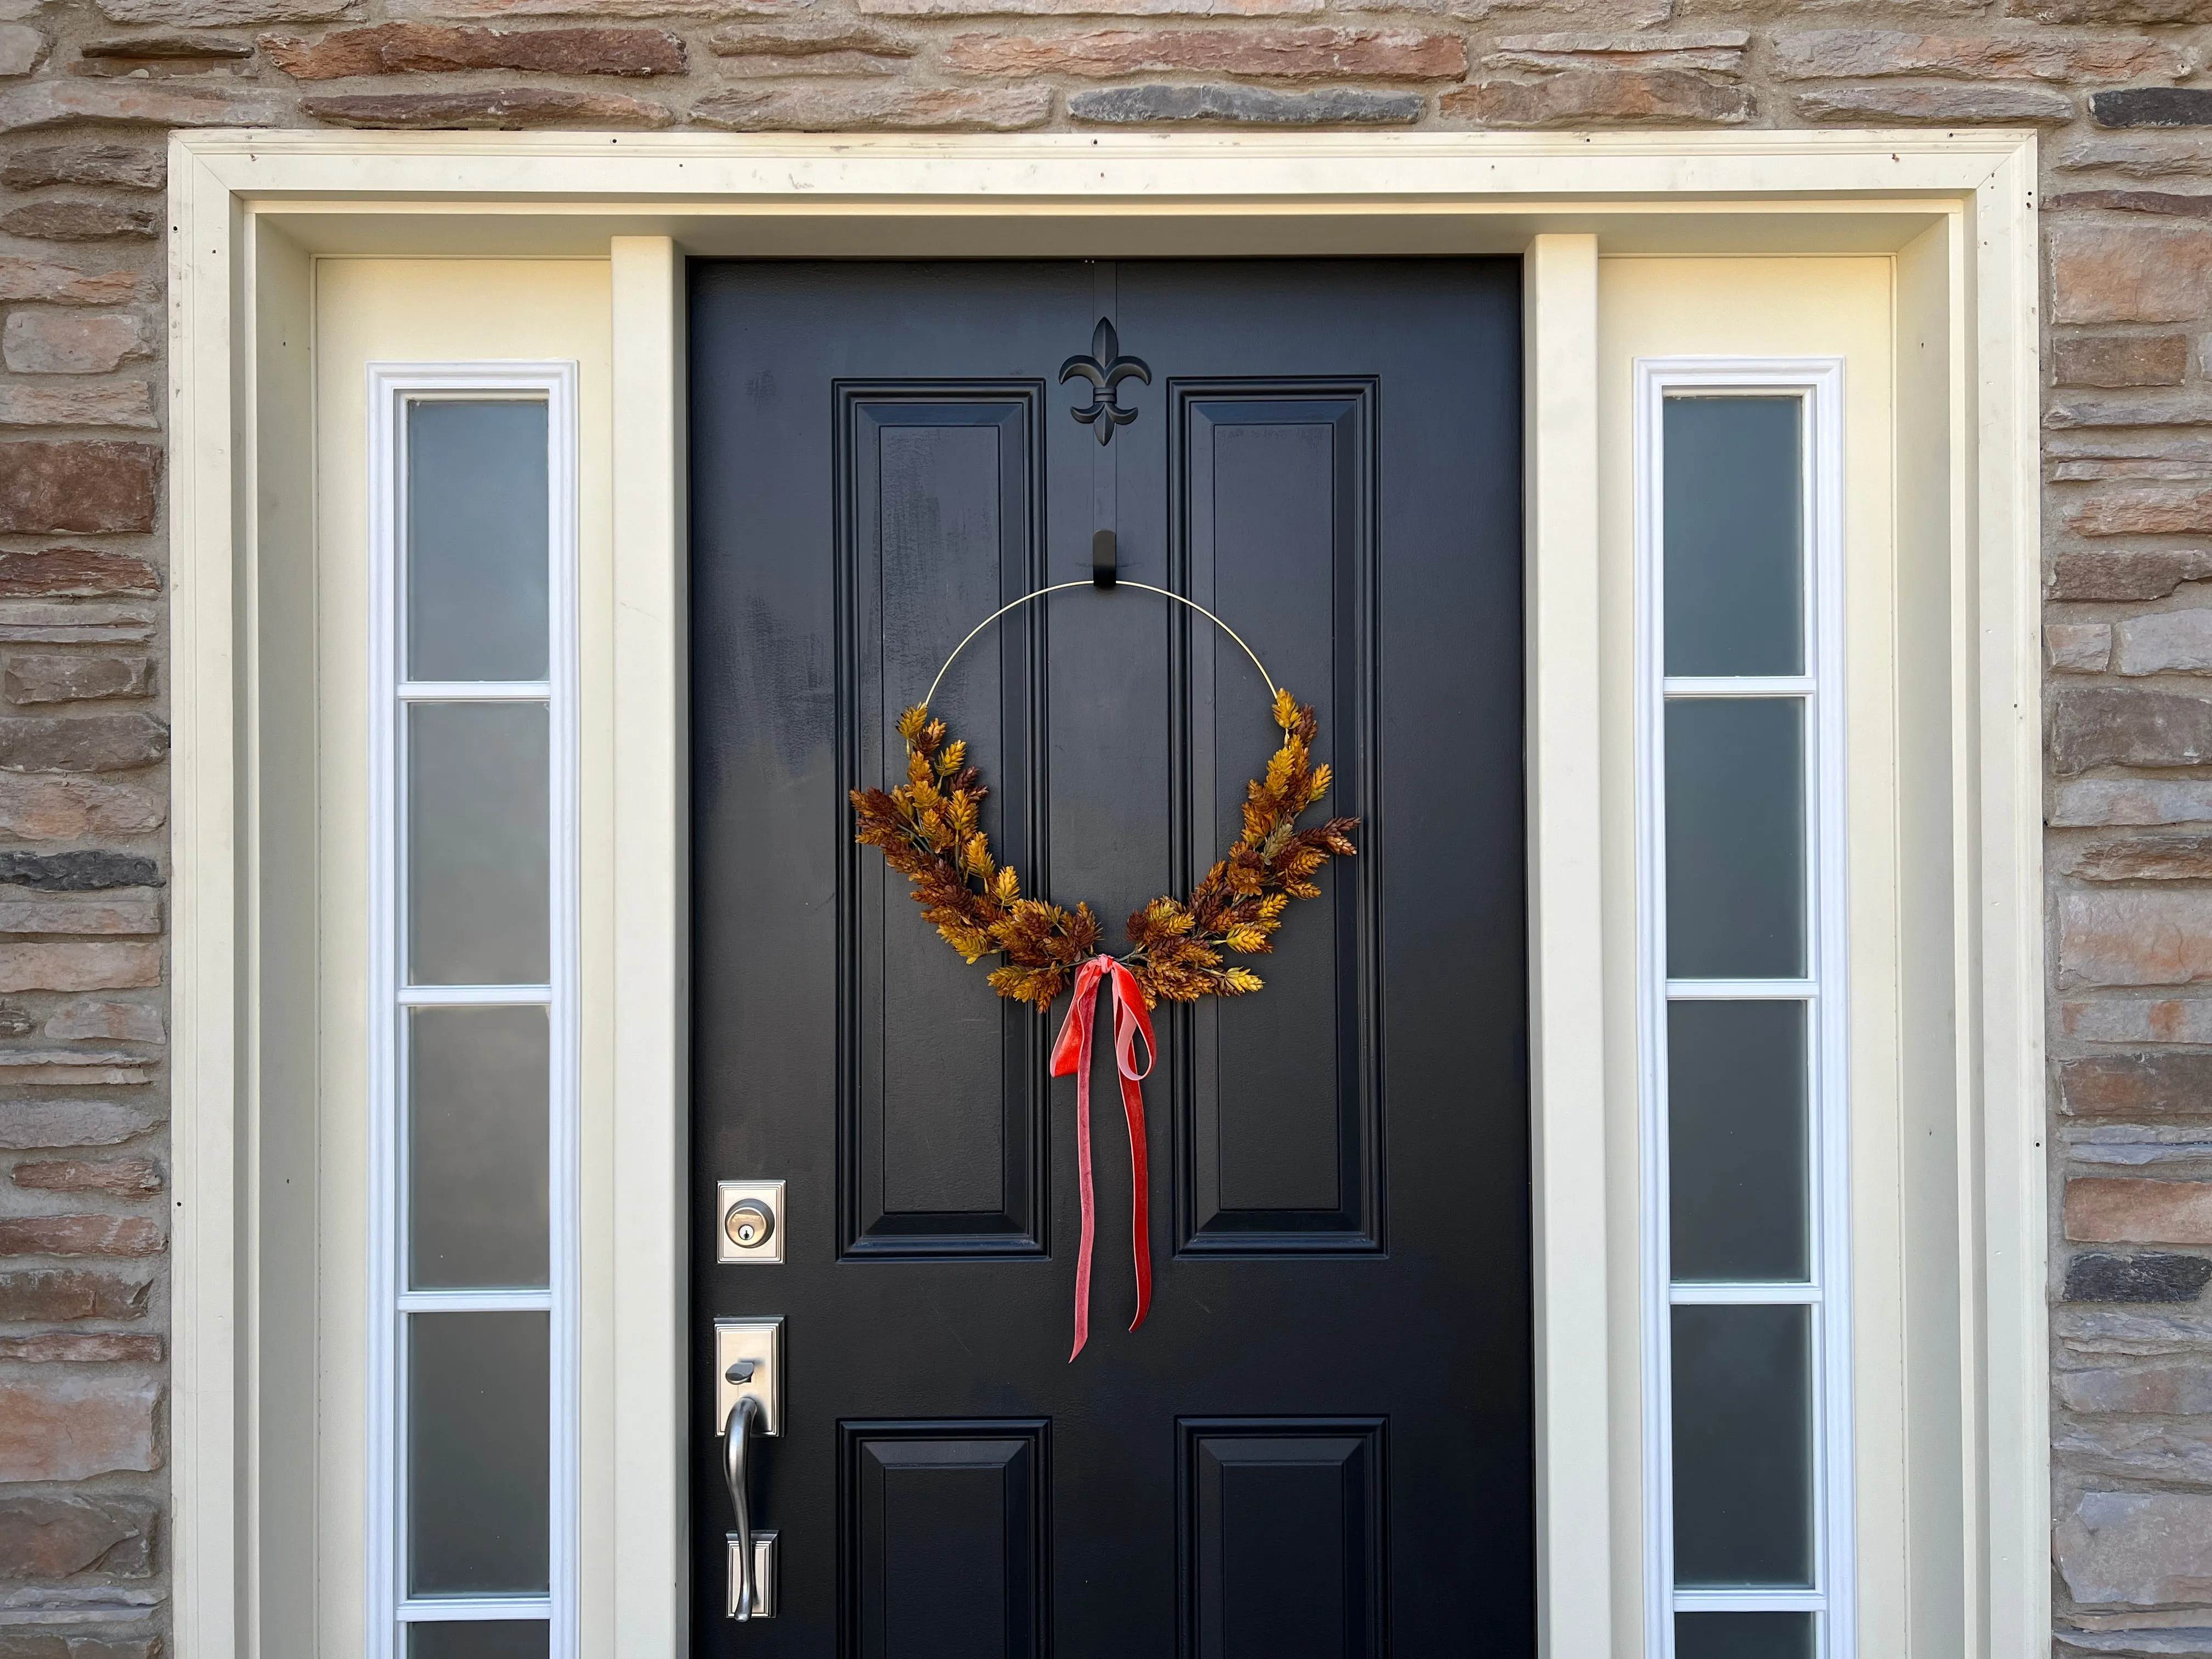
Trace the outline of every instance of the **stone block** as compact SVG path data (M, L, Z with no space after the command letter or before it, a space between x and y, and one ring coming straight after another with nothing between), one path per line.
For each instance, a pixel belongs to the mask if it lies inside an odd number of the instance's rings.
M19 772L100 772L135 769L161 760L168 750L168 729L149 714L122 714L75 716L24 716L0 722L0 769Z
M115 370L123 362L148 354L149 344L141 319L131 313L59 308L20 307L10 311L0 332L0 361L14 372L46 374L104 374ZM14 229L0 216L0 229Z
M122 1197L143 1196L161 1191L164 1182L161 1166L150 1158L135 1158L117 1159L18 1162L10 1176L16 1186L27 1189L64 1192L101 1192Z
M0 1272L0 1322L55 1323L86 1320L130 1322L144 1317L151 1294L152 1279L141 1275L127 1275L78 1268Z
M79 45L80 72L95 74L127 73L133 67L167 66L171 72L197 72L208 65L250 60L256 51L252 42L197 32L179 30L96 38Z
M2121 1416L2106 1416L2062 1420L2054 1427L2053 1452L2066 1462L2090 1467L2106 1476L2160 1484L2184 1482L2212 1486L2212 1425L2184 1421L2170 1424Z
M2042 423L2046 430L2107 427L2118 428L2200 426L2212 424L2212 403L2193 393L2166 396L2135 396L2115 398L2083 395L2055 399L2046 409ZM2136 439L2136 444L2158 440Z
M2063 1294L2068 1302L2179 1304L2195 1301L2212 1278L2212 1259L2168 1254L2112 1255L2091 1252L2076 1257L2069 1266Z
M282 125L290 112L285 100L274 93L243 88L189 88L140 80L40 78L0 93L0 132L102 122L154 128ZM125 4L102 8L113 19L118 10L258 10L261 0L146 0L143 7L127 0ZM288 21L279 15L204 20L212 22ZM180 17L116 18L119 21L182 21ZM301 0L301 3L320 6L321 0Z
M162 1121L153 1103L56 1100L0 1100L0 1149L15 1150L113 1146L148 1133Z
M95 139L74 141L18 149L0 159L0 185L13 189L32 189L57 185L109 185L144 191L162 190L166 181L166 155L156 147Z
M2055 1067L2062 1109L2071 1116L2212 1116L2212 1054L2150 1049L2064 1060Z
M146 988L161 984L162 955L157 943L98 941L63 943L14 942L0 944L0 994L38 990L73 992Z
M15 256L0 256L0 301L42 301L98 305L118 304L136 297L141 290L141 278L134 270L93 271L73 266Z
M1043 86L977 88L944 88L823 86L820 87L732 89L710 95L693 108L692 119L704 125L738 131L952 130L960 131L1012 131L1042 125L1052 112L1052 92Z
M45 50L45 38L37 29L18 23L0 24L0 76L13 76L28 74L37 64Z
M2212 1600L2212 1494L2085 1492L2058 1524L2055 1537L2057 1564L2073 1600L2087 1606L2152 1606Z
M0 532L27 534L66 532L115 533L149 532L154 528L161 454L159 446L143 442L99 440L22 440L0 443Z
M86 1571L126 1578L144 1578L152 1572L152 1544L158 1516L155 1503L147 1497L60 1492L0 1498L0 1577L36 1581L58 1581Z
M2078 533L2091 537L2162 534L2212 534L2212 490L2167 489L2117 490L2092 496L2068 514L2068 523Z
M1880 29L1838 28L1781 34L1775 42L1776 71L1784 79L1843 79L1911 75L1957 76L1978 80L2035 80L2063 83L2179 75L2188 71L2184 56L2165 44L2140 38L2057 38L2042 34L1924 34Z
M1412 124L1419 118L1424 102L1420 94L1340 88L1296 92L1224 83L1197 85L1147 85L1088 89L1071 94L1067 101L1069 117L1078 122L1109 125L1194 124L1310 127Z
M1251 17L1311 15L1325 10L1324 0L857 0L857 9L864 14L911 16L951 15L1075 15Z
M143 380L102 386L0 384L0 425L105 427L153 430L161 424L153 403L150 386Z
M2172 693L2100 686L2069 686L2052 691L2048 701L2048 748L2052 771L2067 776L2100 766L2179 767L2201 764L2212 759L2212 699Z
M88 1636L72 1630L65 1633L52 1628L0 1626L0 1659L165 1659L165 1646L160 1636L148 1633L116 1634L111 1626ZM153 1598L141 1591L142 1602L120 1593L100 1595L106 1610L152 1608ZM56 1610L57 1620L73 1617L75 1610ZM117 1616L131 1616L126 1610Z
M2136 190L2098 190L2068 191L2046 198L2043 207L2047 214L2097 211L2130 212L2198 218L2212 217L2212 193Z
M2064 1225L2067 1237L2079 1242L2185 1244L2212 1244L2212 1183L2129 1177L2080 1177L2067 1182L2064 1200Z
M0 599L44 597L85 597L158 592L161 585L158 571L145 559L112 550L63 545L40 549L0 550Z
M2056 601L2142 601L2164 598L2174 592L2182 583L2212 579L2212 549L2177 548L2136 551L2098 551L2063 554L2056 560L2049 597Z
M2069 864L2057 860L2068 873L2081 880L2096 882L2169 881L2212 881L2212 835L2148 836L2100 842L2081 851Z
M920 50L915 41L881 27L848 20L794 26L774 21L760 20L719 27L708 35L708 48L718 56L758 56L794 60L811 56L853 56L873 58L908 58Z
M2212 91L2203 88L2144 87L2094 93L2090 99L2092 119L2099 125L2109 128L2154 127L2197 127L2212 125Z
M907 59L854 51L822 51L787 56L745 54L724 57L720 60L724 76L732 78L784 78L804 76L890 76L906 72Z
M2212 1044L2212 999L2130 998L2065 1002L2060 1007L2059 1030L2063 1035L2087 1042Z
M1736 125L1750 119L1755 109L1752 94L1740 84L1686 69L1653 68L1568 70L1533 81L1483 80L1444 94L1439 103L1440 112L1495 128L1540 128L1591 122L1680 122L1709 125Z
M1740 70L1750 37L1747 30L1727 30L1605 33L1575 31L1501 37L1481 60L1491 70L1534 70L1544 72L1596 68L1701 70L1732 75Z
M2114 891L2063 894L2059 899L2058 975L2060 985L2130 986L2184 984L2212 978L2212 892L2122 890Z
M90 894L25 892L22 889L0 886L0 933L44 935L157 935L162 929L162 907L158 895L147 889L125 889Z
M0 213L0 229L16 236L58 240L88 241L126 238L149 239L159 234L160 218L153 206L141 202L57 198L32 202Z
M2139 676L2169 672L2196 673L2212 672L2212 609L2192 608L2126 618L2115 626L2112 665L2121 674Z
M2082 223L2060 223L2049 231L2052 279L2052 319L2057 323L2168 322L2192 320L2207 307L2208 281L2212 281L2212 227L2111 227Z
M2064 171L2107 171L2142 179L2172 177L2198 179L2212 161L2212 142L2199 139L2159 137L2120 138L2094 137L2070 144L2057 153L2052 164Z
M343 126L384 129L477 130L584 129L651 129L670 125L677 117L664 105L622 94L544 87L512 87L451 91L319 96L301 100L301 111L313 118Z
M89 848L42 854L21 850L0 851L0 883L47 892L92 892L125 887L160 885L161 878L155 860L143 855L125 854L106 848Z
M106 1374L64 1370L0 1382L0 1481L71 1481L119 1471L149 1471L160 1466L155 1434L161 1404L160 1385L149 1382L124 1382Z
M2075 334L2051 346L2051 377L2060 385L2093 385L2096 387L2129 387L2132 385L2179 385L2190 370L2190 340L2187 334Z
M62 1332L21 1336L0 1336L0 1361L26 1364L160 1364L164 1357L165 1346L161 1336L142 1334Z
M141 1258L161 1254L167 1243L161 1222L150 1217L132 1215L80 1214L73 1215L0 1216L0 1255L80 1256Z
M21 706L114 698L149 698L155 695L152 661L145 656L19 655L8 658L3 673L0 673L0 690L9 702Z
M2056 623L2045 625L2045 634L2048 665L2056 672L2103 672L2111 660L2113 631L2109 624L2099 623L2077 624Z
M337 31L313 40L264 35L260 46L270 60L296 80L317 81L349 76L483 70L509 70L580 76L646 76L683 73L687 64L683 38L664 29L611 27L561 27L521 31L407 21Z
M161 1010L149 1004L82 997L62 1005L46 1022L43 1034L52 1040L68 1042L100 1040L160 1043L167 1039Z
M20 1085L70 1086L119 1086L143 1085L151 1079L143 1058L126 1053L64 1049L30 1051L0 1048L0 1084Z
M1808 87L1792 94L1796 112L1807 120L1950 125L2063 125L2075 118L2072 100L2063 93L2034 87L1988 83L1876 82Z
M112 22L146 26L175 26L186 28L234 27L268 23L329 21L360 15L361 0L99 0L99 12Z
M165 805L158 793L132 786L88 778L33 778L0 774L0 830L28 840L71 839L88 835L134 835L156 829L165 821Z
M1159 72L1228 75L1287 79L1460 79L1468 70L1464 43L1455 35L1413 31L1336 27L1263 28L1097 29L1061 35L963 34L946 45L942 60L947 68L963 73L1021 76L1066 75L1103 79Z
M0 600L0 641L14 643L88 644L146 643L159 631L159 612L146 605Z

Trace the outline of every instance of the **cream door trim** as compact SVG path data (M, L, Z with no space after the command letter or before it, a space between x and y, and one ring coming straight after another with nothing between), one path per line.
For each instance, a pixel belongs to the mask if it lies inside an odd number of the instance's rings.
M1900 270L1899 381L1940 411L1941 453L1900 479L1900 511L1945 577L1947 623L1920 643L1946 702L1936 731L1906 734L1936 761L1937 789L1909 826L1946 848L1953 951L1927 988L1956 997L1960 1032L1923 1078L1956 1138L1958 1224L1941 1243L1961 1287L1942 1339L1960 1357L1952 1418L1964 1467L1928 1513L1951 1515L1915 1546L1935 1564L1928 1631L1947 1630L1953 1653L2008 1656L2048 1644L2045 1255L2037 647L2037 269L2032 135L1791 132L921 137L198 132L170 146L174 733L175 1304L172 1401L177 1641L183 1659L304 1651L293 1588L268 1571L271 1540L298 1513L298 1290L284 1255L301 1224L285 1113L313 1056L294 979L313 944L287 901L313 895L294 769L311 754L289 702L312 683L313 645L289 627L312 533L301 412L309 407L314 258L325 254L605 258L611 262L617 362L613 714L620 733L612 1051L623 1122L613 1183L617 1427L611 1468L611 1633L590 1651L657 1658L687 1649L684 1450L682 307L683 253L1111 254L1498 252L1528 254L1531 953L1536 1060L1540 1609L1555 1659L1632 1652L1638 1450L1613 1411L1623 1358L1608 1335L1607 1303L1634 1293L1604 1188L1633 1181L1605 1136L1608 1030L1595 966L1609 940L1589 875L1608 810L1596 768L1595 691L1602 665L1592 484L1598 455L1595 362L1597 254L1863 252L1893 255Z

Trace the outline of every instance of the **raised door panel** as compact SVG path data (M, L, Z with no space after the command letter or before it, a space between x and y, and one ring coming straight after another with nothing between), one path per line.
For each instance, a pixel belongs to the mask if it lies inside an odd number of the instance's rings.
M842 1209L848 1255L1041 1255L1042 1233L1041 1066L1035 1018L997 995L916 916L907 886L872 849L852 848L846 860L841 982ZM848 788L903 778L904 752L895 727L900 711L925 699L949 649L975 621L1035 586L1042 566L1036 518L1039 491L1038 386L844 386L838 387L840 522L844 530L840 716ZM1018 611L975 639L946 674L938 698L990 784L984 824L1002 861L1029 870L1041 775L1035 623Z

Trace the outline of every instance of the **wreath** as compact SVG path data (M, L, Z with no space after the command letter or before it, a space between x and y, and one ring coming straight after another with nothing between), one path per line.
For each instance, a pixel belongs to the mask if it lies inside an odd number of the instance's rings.
M994 953L1004 959L988 976L1000 996L1048 1009L1099 948L1101 924L1085 902L1071 909L1023 894L1016 870L996 863L980 813L988 789L966 757L966 744L923 704L904 710L896 728L907 749L907 782L896 787L853 790L857 842L882 848L888 866L908 878L925 918L970 965ZM1296 820L1329 793L1332 771L1309 760L1319 725L1312 708L1278 689L1271 713L1284 735L1263 775L1248 782L1241 835L1184 901L1164 894L1138 908L1127 921L1129 950L1117 959L1133 976L1147 1006L1258 992L1264 982L1250 968L1224 963L1226 955L1266 955L1291 900L1320 896L1313 878L1332 856L1353 856L1356 817L1340 817L1301 830Z
M926 919L971 966L990 954L1003 959L988 977L998 995L1047 1011L1065 989L1074 995L1047 1068L1051 1076L1075 1076L1080 1222L1072 1360L1087 1342L1090 1273L1095 1223L1089 1120L1097 989L1111 993L1117 1074L1130 1135L1133 1182L1131 1229L1138 1299L1131 1331L1145 1322L1151 1295L1147 1158L1140 1085L1157 1052L1149 1011L1159 1003L1248 994L1262 989L1261 976L1226 956L1267 954L1291 899L1319 896L1315 877L1332 856L1353 856L1357 817L1340 817L1300 830L1297 820L1329 793L1331 769L1310 762L1319 725L1313 710L1276 685L1244 640L1194 599L1142 583L1125 582L1199 611L1242 647L1273 691L1272 717L1284 736L1261 777L1249 781L1240 836L1185 900L1162 895L1132 913L1126 926L1130 948L1117 958L1100 951L1100 922L1085 902L1068 908L1022 894L1016 870L996 863L981 813L988 792L965 745L928 707L952 661L979 633L1017 606L1081 582L1043 587L994 611L954 648L921 702L902 712L896 726L908 754L905 784L851 791L858 842L880 848L890 867L908 878ZM1134 1049L1140 1035L1148 1057L1139 1071Z

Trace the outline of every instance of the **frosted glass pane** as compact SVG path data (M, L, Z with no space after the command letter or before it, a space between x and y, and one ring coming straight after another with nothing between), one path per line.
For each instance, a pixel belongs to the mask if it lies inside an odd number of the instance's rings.
M1815 1659L1815 1615L1810 1612L1679 1613L1675 1620L1675 1659Z
M1798 699L1676 699L1665 705L1667 973L1677 978L1796 978L1806 974L1803 704Z
M416 704L409 708L407 885L410 981L416 984L542 984L550 978L550 793L548 710L540 703Z
M407 505L407 674L411 679L508 681L546 679L549 662L549 528L548 407L544 402L434 401L412 403L408 410Z
M1807 1134L1807 1005L1795 1001L1728 1002L1676 1001L1668 1009L1668 1102L1672 1278L1676 1281L1803 1281L1809 1274Z
M1803 672L1801 401L1794 397L1668 398L1663 404L1663 609L1665 673L1697 676L1793 675Z
M417 1622L409 1626L408 1659L548 1659L550 1626L548 1621L471 1620L428 1624Z
M543 1287L548 1285L549 1026L546 1011L538 1007L416 1009L409 1014L410 1243L412 1288Z
M549 1585L550 1316L539 1311L410 1314L407 1476L410 1594L422 1596L497 1593L544 1594Z
M1809 1310L1804 1306L1700 1306L1673 1308L1674 1510L1676 1582L1681 1587L1749 1585L1807 1587L1811 1584L1813 1526L1812 1395Z

